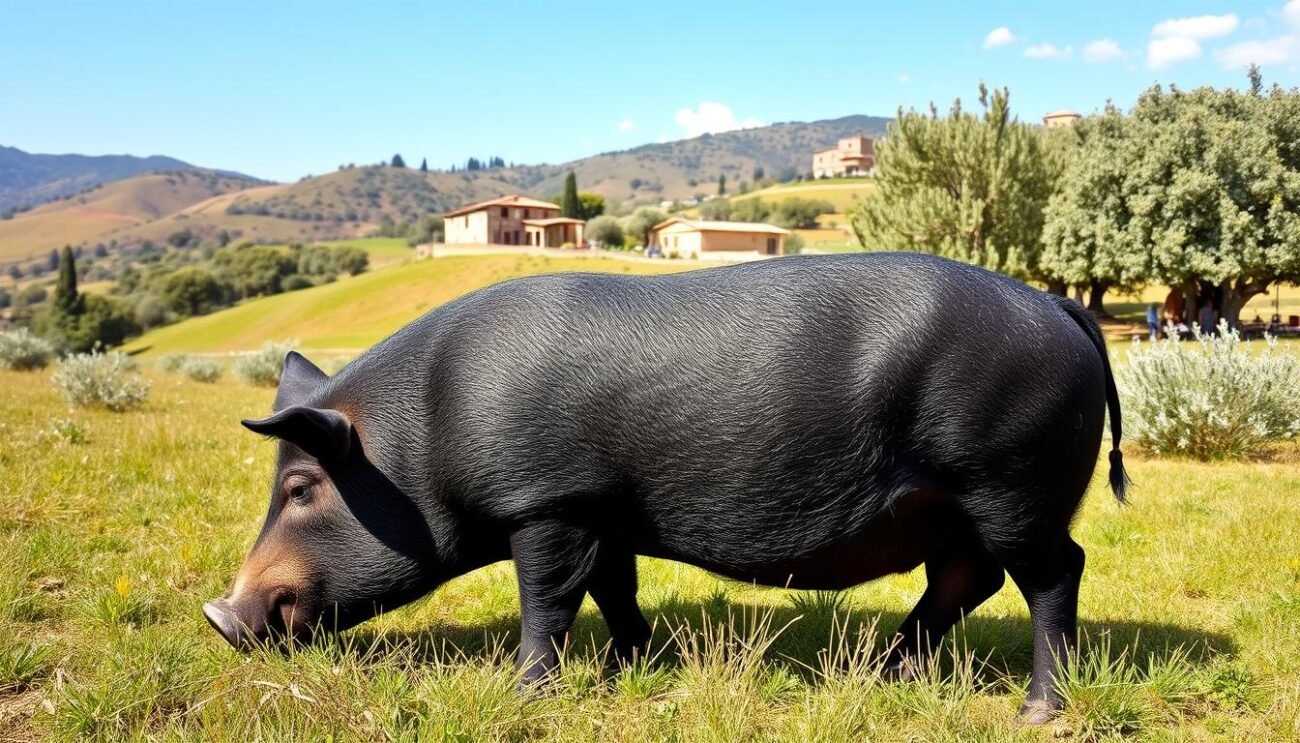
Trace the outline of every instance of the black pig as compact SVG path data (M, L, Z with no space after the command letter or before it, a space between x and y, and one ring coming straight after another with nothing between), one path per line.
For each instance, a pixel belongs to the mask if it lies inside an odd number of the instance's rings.
M229 595L205 605L207 619L235 647L344 629L413 600L455 576L507 558L516 563L522 610L521 666L528 682L552 670L585 593L591 595L608 624L614 652L623 660L643 651L651 630L637 605L636 555L681 561L739 580L804 589L840 589L924 565L929 586L902 626L889 663L902 675L962 617L1000 589L1008 572L1028 603L1034 634L1034 671L1021 718L1040 723L1061 706L1054 664L1073 650L1083 554L1068 529L1093 474L1108 405L1112 435L1110 486L1122 501L1126 479L1120 454L1120 410L1102 335L1079 305L979 268L913 253L788 258L659 277L565 274L510 281L467 295L430 312L371 349L331 379L298 354L289 354L272 415L243 425L281 441L267 520Z

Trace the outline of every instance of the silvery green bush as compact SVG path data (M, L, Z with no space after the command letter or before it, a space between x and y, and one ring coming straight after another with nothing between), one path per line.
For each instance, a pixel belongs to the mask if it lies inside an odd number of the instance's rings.
M32 334L25 327L14 331L0 333L0 368L24 371L41 369L47 366L55 356L55 348L49 341Z
M222 367L220 363L208 358L186 353L170 353L159 358L157 362L157 368L163 372L179 373L193 380L206 383L215 382L220 376L222 372Z
M156 363L157 367L160 371L172 373L180 371L185 364L193 357L189 354L181 353L171 353L160 356Z
M285 356L297 345L296 341L268 341L257 351L238 358L234 365L234 373L244 382L259 386L277 386L283 370Z
M147 398L151 385L136 372L137 364L127 355L117 352L101 353L96 351L88 354L77 354L64 358L52 378L52 382L59 387L71 405L81 407L101 407L117 413L140 406Z
M215 382L220 376L222 372L222 367L217 361L205 357L193 356L184 361L179 370L184 375L192 380L205 383Z
M1266 443L1296 438L1300 431L1300 358L1276 351L1276 339L1268 339L1256 355L1248 342L1243 344L1238 334L1221 321L1217 336L1204 336L1196 329L1194 341L1181 341L1176 336L1150 344L1137 340L1127 354L1127 363L1116 367L1116 379L1122 399L1126 433L1140 446L1156 454L1180 454L1204 460L1240 456L1257 450Z

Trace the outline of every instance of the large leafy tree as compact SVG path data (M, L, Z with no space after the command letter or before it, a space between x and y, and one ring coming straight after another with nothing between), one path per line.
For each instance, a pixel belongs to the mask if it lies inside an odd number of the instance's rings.
M1154 87L1141 97L1132 116L1151 131L1139 175L1142 185L1130 200L1134 210L1133 239L1151 249L1151 279L1182 288L1190 295L1216 288L1222 295L1221 315L1235 326L1244 303L1278 283L1300 281L1300 91L1274 87L1266 93L1260 87L1256 71L1250 92L1201 88L1188 92Z
M966 111L958 99L944 118L933 105L929 115L901 110L876 148L878 196L863 200L850 218L859 242L868 250L908 250L931 253L971 263L1024 279L1047 280L1039 265L1043 212L1061 171L1063 159L1047 133L1013 119L1006 89L990 91L981 83L978 94L982 113Z
M1112 109L1079 127L1083 141L1072 157L1060 194L1051 201L1044 237L1043 267L1070 283L1089 283L1092 287L1159 282L1184 292L1191 308L1203 297L1217 294L1221 300L1220 315L1236 327L1243 304L1281 282L1300 282L1300 90L1264 89L1257 70L1252 70L1249 91L1152 87L1142 95L1128 118Z
M1070 154L1057 192L1050 199L1046 208L1039 267L1043 274L1066 285L1089 289L1088 308L1095 312L1103 312L1102 297L1111 287L1132 288L1145 282L1150 272L1150 253L1134 240L1129 231L1133 218L1129 195L1138 185L1134 176L1146 144L1138 122L1126 117L1116 107L1108 105L1103 113L1080 121L1063 134Z

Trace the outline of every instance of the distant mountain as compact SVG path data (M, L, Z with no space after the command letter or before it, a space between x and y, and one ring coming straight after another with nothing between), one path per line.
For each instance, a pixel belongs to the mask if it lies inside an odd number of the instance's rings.
M195 166L174 158L159 156L139 157L128 155L89 156L74 154L53 155L28 153L15 148L0 146L0 213L19 207L33 207L52 199L77 193L87 188L149 172L161 171L194 170Z

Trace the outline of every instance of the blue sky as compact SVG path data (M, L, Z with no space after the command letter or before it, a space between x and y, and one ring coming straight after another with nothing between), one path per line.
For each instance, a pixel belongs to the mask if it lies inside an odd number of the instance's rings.
M1247 60L1262 62L1267 82L1300 85L1300 0L1227 0L1156 2L883 4L833 1L813 3L583 3L99 2L8 0L0 52L0 143L34 152L162 154L282 181L325 172L347 162L372 163L400 152L412 166L425 156L434 167L495 154L516 162L559 162L600 152L749 124L827 118L853 114L893 115L899 106L921 108L959 96L972 101L979 80L1011 89L1013 109L1025 120L1061 107L1093 112L1109 98L1126 107L1152 82L1240 87Z

